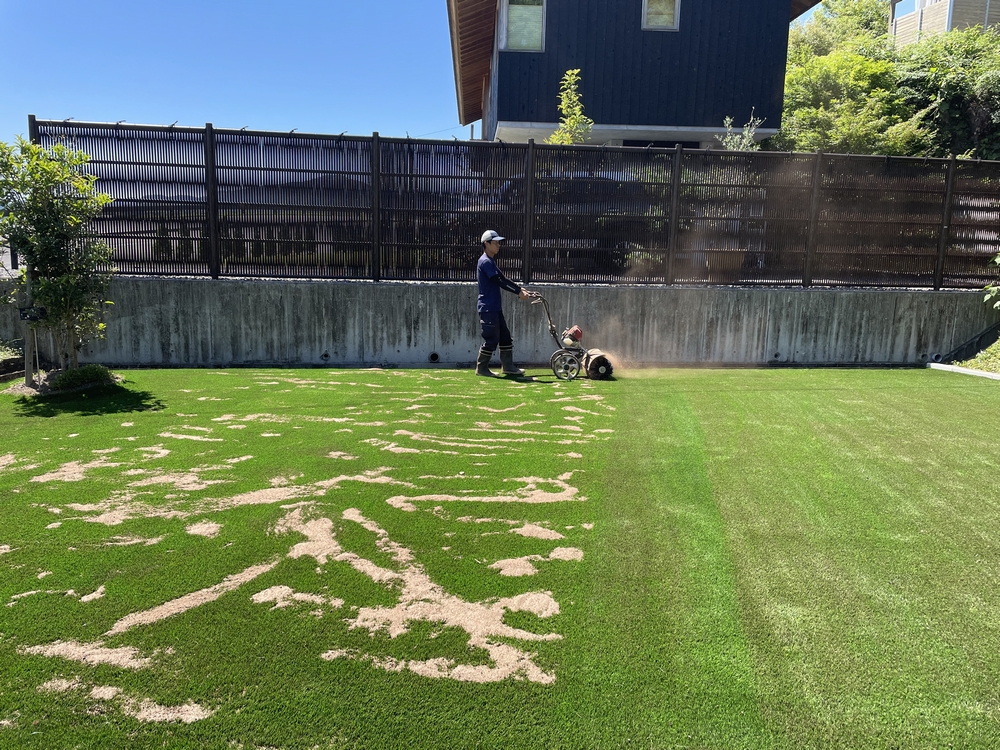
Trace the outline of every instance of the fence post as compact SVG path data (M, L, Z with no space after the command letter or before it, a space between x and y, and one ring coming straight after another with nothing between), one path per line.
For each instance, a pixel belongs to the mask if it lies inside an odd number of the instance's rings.
M949 239L949 234L952 210L953 183L956 169L957 157L953 154L949 162L946 183L946 190L943 209L942 220L934 278L934 290L940 290L943 284L943 276L945 255Z
M216 169L215 135L212 123L206 123L204 140L206 183L206 207L209 241L209 256L208 261L211 278L219 279L221 269L218 204L218 191Z
M674 283L675 262L678 227L679 199L680 195L683 147L679 142L675 151L672 174L671 198L669 220L667 256L666 262L665 277L666 284L670 285Z
M807 287L812 285L813 262L815 253L819 206L819 197L821 182L822 151L817 151L814 158L809 223L806 248L806 255L804 265L802 286Z
M370 157L371 175L371 199L372 229L371 276L373 281L379 281L381 276L381 161L381 154L380 137L378 132L373 132Z
M524 285L530 284L532 276L532 263L534 204L535 160L535 144L533 139L529 139L527 144L525 174L524 209L523 257L522 278Z

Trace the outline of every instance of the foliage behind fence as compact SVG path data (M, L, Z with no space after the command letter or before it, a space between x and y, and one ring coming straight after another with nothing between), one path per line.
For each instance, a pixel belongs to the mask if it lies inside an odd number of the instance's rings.
M32 139L47 145L62 141L89 154L99 188L116 199L96 223L96 233L114 249L114 263L122 273L136 274L365 279L473 280L481 231L493 227L509 238L500 262L513 276L532 281L779 285L822 285L978 288L997 278L988 261L1000 251L1000 162L817 154L559 146L272 133L213 129L39 121L29 118Z

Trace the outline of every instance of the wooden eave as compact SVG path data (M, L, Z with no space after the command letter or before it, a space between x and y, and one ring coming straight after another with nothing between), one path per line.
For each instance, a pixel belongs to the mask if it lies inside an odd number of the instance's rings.
M458 106L459 120L462 126L483 118L483 93L490 74L497 14L497 0L447 0ZM790 21L794 20L819 3L819 0L790 0Z
M447 0L458 106L459 120L462 126L483 118L483 94L489 77L494 44L497 9L497 0Z

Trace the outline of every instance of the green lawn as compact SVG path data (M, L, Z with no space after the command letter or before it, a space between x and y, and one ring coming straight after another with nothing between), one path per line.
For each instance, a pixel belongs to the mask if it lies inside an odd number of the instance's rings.
M128 371L125 387L29 401L0 396L0 747L567 748L603 747L829 748L995 747L1000 745L1000 498L994 488L1000 461L1000 382L929 370L639 370L611 382L560 382L539 370L533 382L491 381L456 370Z

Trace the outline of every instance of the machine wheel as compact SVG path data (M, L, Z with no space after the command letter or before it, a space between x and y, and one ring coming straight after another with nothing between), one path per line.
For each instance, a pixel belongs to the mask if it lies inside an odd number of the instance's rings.
M555 375L558 379L569 380L576 378L580 371L581 367L580 359L574 354L565 350L561 350L554 353L550 360L550 364Z

